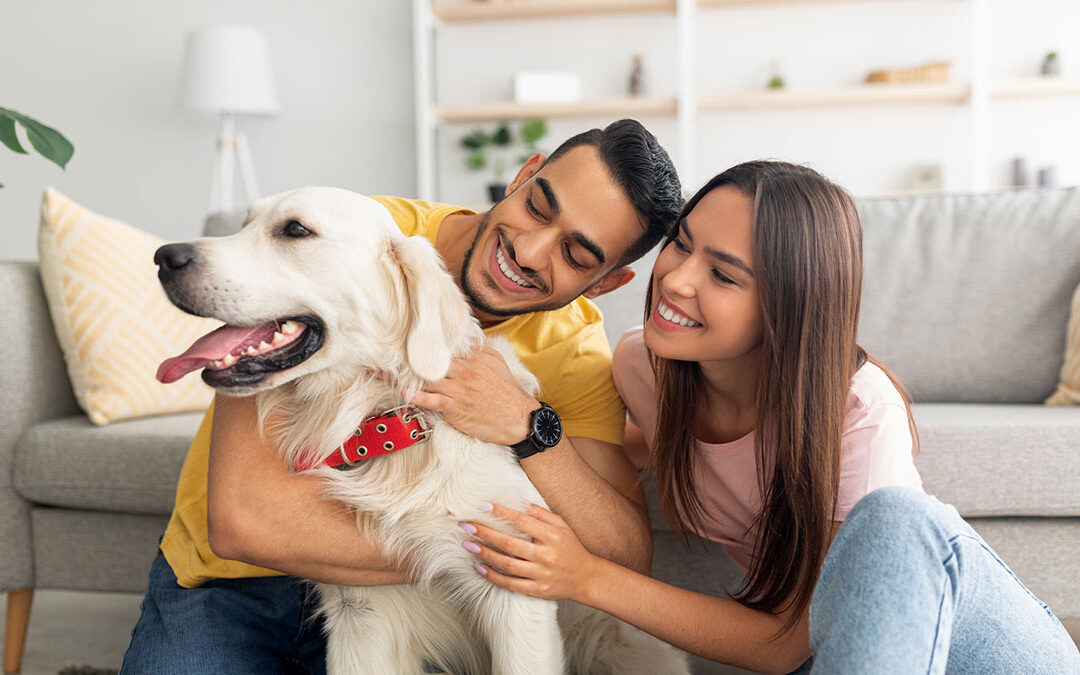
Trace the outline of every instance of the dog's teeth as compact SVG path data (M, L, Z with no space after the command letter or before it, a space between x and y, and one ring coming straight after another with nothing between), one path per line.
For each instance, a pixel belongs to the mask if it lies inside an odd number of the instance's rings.
M271 345L265 341L262 341L258 346L259 350L261 351L265 351L271 349Z
M297 331L299 327L297 323L291 320L286 322L282 327L282 333L290 335Z
M223 365L222 361L218 360L216 361L211 361L209 365L210 365L210 367L215 369L219 369L223 367Z
M237 360L236 356L231 354L227 354L222 361L225 367L229 367L233 365Z
M282 333L276 331L274 332L272 342L275 343L280 342L283 338L284 337Z
M253 346L249 346L246 351L245 353L250 356L254 356L258 354L258 350Z

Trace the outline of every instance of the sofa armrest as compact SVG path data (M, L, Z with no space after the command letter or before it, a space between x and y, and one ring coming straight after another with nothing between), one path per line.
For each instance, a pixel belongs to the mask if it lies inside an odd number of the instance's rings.
M39 421L77 413L79 409L69 382L62 353L56 340L36 262L0 261L0 305L5 323L3 346L0 350L0 369L3 385L0 389L0 542L0 590L33 587L33 573L29 510L29 504L15 492L12 483L14 456L18 444L25 431Z

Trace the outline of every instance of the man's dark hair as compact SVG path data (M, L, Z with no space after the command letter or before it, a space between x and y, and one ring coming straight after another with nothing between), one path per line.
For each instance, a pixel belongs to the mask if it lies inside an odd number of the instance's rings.
M616 266L629 264L640 258L657 244L671 229L679 216L683 203L680 182L671 159L654 135L636 120L624 119L612 123L603 129L595 128L575 135L558 146L546 160L551 163L574 148L585 145L594 146L615 182L625 193L643 221L644 233L621 258Z

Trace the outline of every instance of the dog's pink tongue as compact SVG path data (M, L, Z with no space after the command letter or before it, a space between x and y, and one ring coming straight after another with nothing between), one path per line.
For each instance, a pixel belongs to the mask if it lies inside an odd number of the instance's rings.
M236 353L249 344L258 344L265 336L272 335L277 323L272 321L258 326L235 326L225 325L200 338L181 355L167 359L159 366L156 377L161 383L171 383L191 372L202 368L212 361L220 360L230 353Z

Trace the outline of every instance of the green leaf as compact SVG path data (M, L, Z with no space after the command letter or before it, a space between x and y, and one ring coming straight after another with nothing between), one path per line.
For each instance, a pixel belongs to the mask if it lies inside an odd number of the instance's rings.
M534 119L526 122L521 126L520 133L521 137L527 145L531 146L544 137L548 133L547 122L543 119Z
M20 123L25 129L31 145L44 157L64 169L73 155L74 149L70 141L57 130L34 119L12 110L0 108L0 113L6 119L12 119ZM11 138L17 140L14 134L14 124L11 124ZM11 139L3 138L5 144L10 148L14 149L7 141ZM4 137L4 133L0 132L0 137Z
M479 152L475 152L466 157L466 167L472 170L478 170L484 168L487 164L485 156Z
M481 129L474 129L461 139L461 143L464 148L475 151L487 146L491 143L490 137L486 132Z
M499 126L491 137L491 141L494 145L501 146L506 146L510 144L511 140L511 133L508 125L504 122Z
M74 153L73 145L60 132L53 128L27 118L23 120L23 125L26 129L29 141L40 154L64 169Z
M0 142L13 151L22 154L28 154L26 150L20 144L16 134L14 119L6 109L0 108Z

